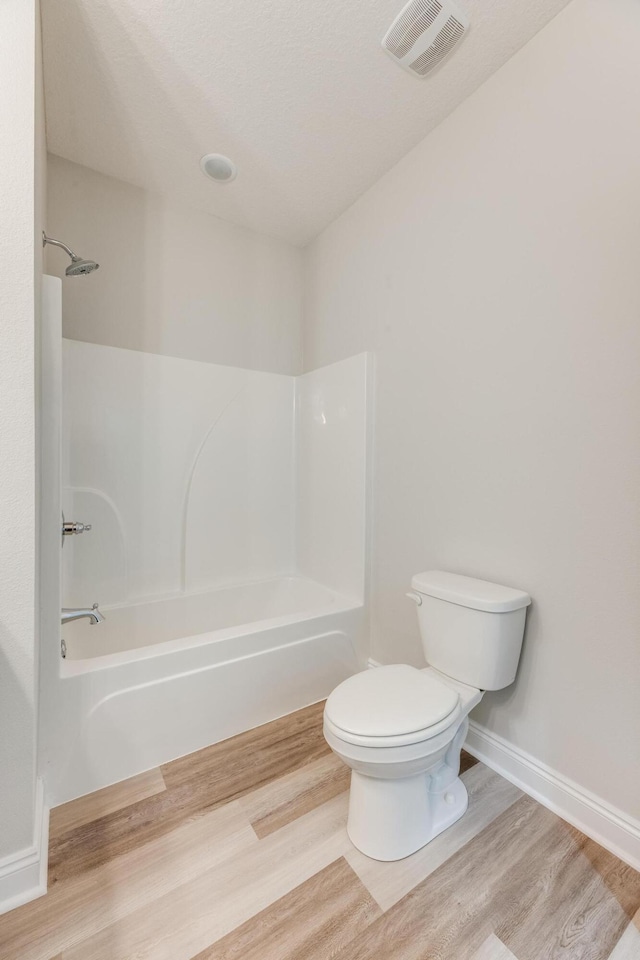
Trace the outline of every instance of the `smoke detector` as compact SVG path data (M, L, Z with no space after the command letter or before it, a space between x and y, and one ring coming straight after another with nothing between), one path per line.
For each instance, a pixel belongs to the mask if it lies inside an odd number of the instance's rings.
M443 62L463 37L469 26L469 17L451 0L410 0L397 16L382 41L382 46L396 63L415 76L424 77Z

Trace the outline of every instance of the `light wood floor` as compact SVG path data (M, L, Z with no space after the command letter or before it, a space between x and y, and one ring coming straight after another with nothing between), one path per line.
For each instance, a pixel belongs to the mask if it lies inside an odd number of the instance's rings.
M640 960L640 875L482 765L465 756L463 777L470 795L469 811L459 822L414 856L390 865L368 860L352 847L346 835L348 772L330 753L322 737L322 708L317 705L52 811L48 895L0 918L0 958L7 960L393 960Z

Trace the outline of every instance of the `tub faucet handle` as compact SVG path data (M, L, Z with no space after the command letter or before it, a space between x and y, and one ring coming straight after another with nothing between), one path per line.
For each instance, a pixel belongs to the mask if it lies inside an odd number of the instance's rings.
M65 521L63 524L63 535L66 536L81 534L85 532L89 532L92 528L91 524L86 524L79 522Z

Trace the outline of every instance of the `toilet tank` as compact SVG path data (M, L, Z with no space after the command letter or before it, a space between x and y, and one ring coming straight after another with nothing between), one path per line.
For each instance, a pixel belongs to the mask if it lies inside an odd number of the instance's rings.
M521 651L527 607L531 601L529 595L522 591L480 580L441 571L429 571L413 576L411 595L416 602L423 648L428 664L451 678L482 690L503 689L514 681Z

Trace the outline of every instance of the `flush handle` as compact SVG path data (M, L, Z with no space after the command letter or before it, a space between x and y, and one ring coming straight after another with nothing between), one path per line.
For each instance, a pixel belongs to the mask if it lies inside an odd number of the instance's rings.
M421 595L417 593L413 592L409 592L405 595L411 599L415 602L417 606L421 606L423 601Z

